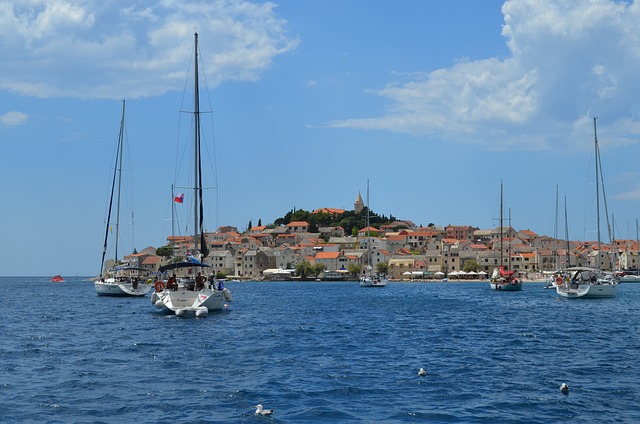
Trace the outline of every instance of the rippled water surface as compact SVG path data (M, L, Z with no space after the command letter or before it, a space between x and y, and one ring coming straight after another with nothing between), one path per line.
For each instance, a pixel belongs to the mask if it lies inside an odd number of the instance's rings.
M357 283L228 282L234 297L230 310L203 318L180 318L158 314L149 298L98 298L91 282L71 278L64 283L50 283L47 278L0 278L0 303L3 314L0 323L0 422L99 422L110 423L245 422L314 423L333 422L536 423L569 422L592 423L640 423L640 284L621 284L617 299L563 300L539 283L526 283L523 292L491 292L487 283L391 283L385 288L360 288ZM272 417L254 416L254 404L277 410ZM568 396L558 391L562 381L571 386ZM427 377L416 375L420 367L427 369Z

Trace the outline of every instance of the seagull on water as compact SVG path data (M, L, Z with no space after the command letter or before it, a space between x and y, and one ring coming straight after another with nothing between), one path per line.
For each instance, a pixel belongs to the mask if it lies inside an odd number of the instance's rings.
M427 373L424 369L425 368L420 368L418 372L418 374L420 377L424 377L428 374Z
M255 406L256 409L255 414L258 415L271 415L275 412L274 411L273 409L263 409L263 405L261 404L259 404Z
M562 383L559 389L564 394L568 394L569 390L569 386L567 384L563 383Z

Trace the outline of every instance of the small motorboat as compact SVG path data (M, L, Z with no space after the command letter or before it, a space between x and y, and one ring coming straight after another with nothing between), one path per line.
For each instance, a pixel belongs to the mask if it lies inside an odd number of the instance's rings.
M56 276L52 277L50 281L53 282L63 282L65 281L63 277L60 275L54 275Z

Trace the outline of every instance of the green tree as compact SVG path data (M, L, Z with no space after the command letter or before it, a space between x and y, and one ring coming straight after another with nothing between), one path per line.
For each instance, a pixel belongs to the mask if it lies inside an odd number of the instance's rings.
M173 249L171 245L167 245L156 249L156 255L167 258L171 257L173 253Z
M311 266L311 264L307 261L303 261L299 263L298 263L295 270L297 275L304 279L305 278L312 273Z
M352 262L348 264L347 268L348 272L354 276L355 276L359 275L362 271L362 266L359 264Z
M377 272L381 274L385 274L385 276L388 272L388 262L378 262L376 266Z
M314 277L316 277L325 270L326 267L325 264L321 263L315 263L315 264L311 266L311 272Z
M319 231L318 226L315 221L311 220L313 221L309 223L308 232L311 233L318 233Z
M479 265L475 259L468 259L464 261L463 269L465 272L469 272L474 271L472 272L477 272L479 268Z

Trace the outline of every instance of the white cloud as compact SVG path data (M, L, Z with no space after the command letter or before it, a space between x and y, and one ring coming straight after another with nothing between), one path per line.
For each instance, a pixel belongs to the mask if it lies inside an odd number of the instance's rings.
M504 24L502 32L511 55L504 59L490 58L453 64L450 68L432 71L411 79L392 82L382 89L373 92L387 101L388 109L383 116L341 120L330 123L331 127L386 130L424 137L437 134L439 139L480 143L496 148L517 147L527 149L546 149L566 144L585 149L590 144L589 125L575 132L575 123L582 123L596 112L604 118L599 123L599 129L620 143L638 142L640 134L639 102L636 94L640 89L640 25L640 6L636 3L596 0L581 2L573 0L508 0L503 5Z
M640 200L640 186L636 186L633 190L626 192L616 194L611 197L615 200L628 201Z
M182 88L193 48L193 32L199 32L201 58L210 87L226 80L255 80L270 66L274 57L295 48L299 41L288 36L284 29L285 21L277 17L272 3L253 4L240 0L229 2L206 2L170 0L128 2L125 8L121 2L89 2L82 0L46 0L0 1L0 36L3 40L0 51L4 57L10 57L0 69L0 88L31 96L43 97L66 96L86 98L127 98L151 96Z
M0 115L0 122L3 126L10 127L17 126L25 124L28 118L27 114L17 111L11 111Z

